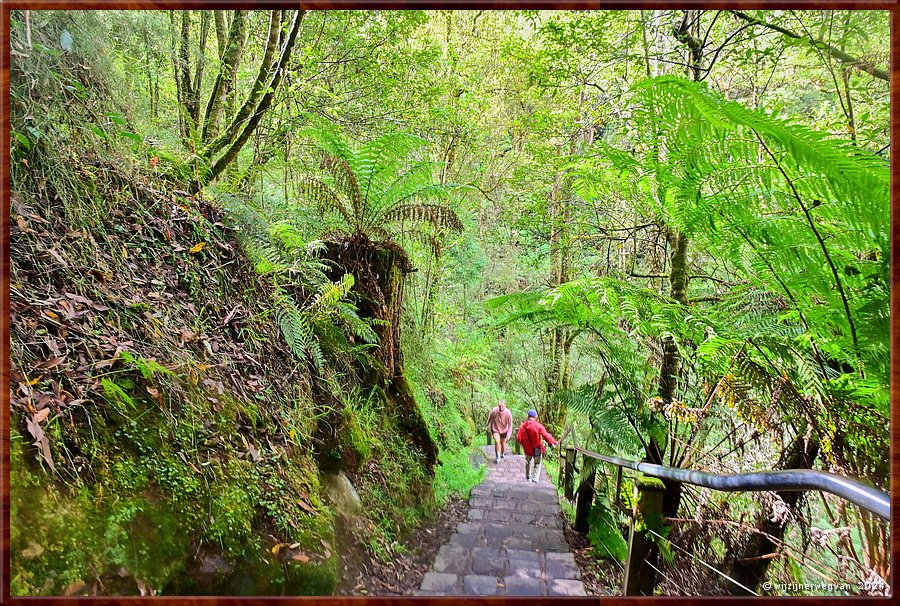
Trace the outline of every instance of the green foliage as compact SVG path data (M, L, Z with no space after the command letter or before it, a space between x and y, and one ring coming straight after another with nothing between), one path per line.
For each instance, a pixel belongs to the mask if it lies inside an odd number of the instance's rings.
M165 376L170 378L175 376L174 372L154 360L134 355L124 350L121 355L123 361L137 369L144 379L150 380L159 375Z
M362 355L377 339L371 320L360 318L354 305L347 301L354 283L354 276L346 273L335 283L326 278L327 265L317 258L322 249L321 242L306 242L296 227L288 219L271 221L262 213L236 196L222 194L221 201L238 231L239 240L255 264L257 272L270 277L274 285L272 304L276 321L287 343L298 358L312 366L318 373L322 373L325 365L325 351L335 355L350 353Z
M440 506L445 505L452 496L467 499L472 489L482 481L487 468L482 464L477 468L472 465L471 458L473 453L472 449L461 449L456 451L444 450L441 454L440 463L435 470L434 489L435 501Z
M136 406L135 402L126 390L130 391L134 388L134 384L128 379L120 379L120 383L104 378L102 378L101 384L108 402L121 414L126 417L135 410Z
M358 484L375 526L365 541L377 558L391 560L404 533L450 494L465 495L478 476L465 455L495 400L505 397L518 420L531 407L564 406L591 448L636 458L654 437L675 464L705 452L698 465L770 467L780 444L805 430L822 445L819 465L889 485L889 440L889 86L868 73L887 65L887 11L752 11L754 17L801 34L798 40L718 11L309 11L273 103L252 116L254 134L215 185L194 198L165 182L191 183L209 168L200 131L183 112L187 97L180 71L178 25L187 24L188 83L204 94L212 89L221 53L210 11L10 11L10 139L13 362L26 377L14 397L53 397L53 412L43 424L59 472L52 485L32 461L33 449L12 432L12 593L56 594L122 567L151 586L177 592L181 565L201 547L242 561L227 593L330 593L338 571L334 554L307 564L272 560L268 535L313 546L332 539L330 511L319 501L314 436L337 422L341 452L363 461ZM325 256L334 250L315 238L400 243L416 270L406 280L402 363L441 455L434 479L427 477L379 392L361 381L353 357L373 366L377 322L357 314L367 262L334 283ZM30 368L73 347L79 321L92 337L113 332L135 342L104 369L46 368ZM224 335L266 366L233 391L229 380L195 368L229 369L228 349L202 352ZM683 73L684 46L672 31L689 18L704 40L700 84L659 74ZM687 305L669 298L670 237L676 232L689 240ZM865 568L880 566L890 533L865 520L850 554ZM233 81L237 93L255 81L266 38L250 34ZM662 342L673 344L680 357L674 401L666 406L658 397ZM564 366L573 387L553 394L551 335L573 338ZM618 550L614 522L595 509L591 540ZM88 297L107 312L80 307L77 318L49 304L68 292ZM294 369L275 367L270 339L285 340L297 361ZM307 382L333 387L340 411L309 398ZM240 240L243 259L217 255L211 236ZM209 245L199 255L178 250L181 227ZM173 328L172 296L192 302L191 319ZM214 199L228 212L220 232L201 216ZM779 558L778 580L809 577L787 558ZM754 500L730 501L732 519L758 513ZM842 62L805 38L819 38L859 60ZM256 300L223 323L237 290ZM248 14L248 33L265 31L267 12ZM163 298L144 302L143 290L144 268ZM245 257L263 281L246 285ZM156 339L173 329L195 338ZM205 391L221 379L226 393ZM17 421L33 411L18 405Z
M627 555L628 544L622 534L621 525L617 517L603 501L594 502L588 519L589 529L587 536L597 552L601 557L608 558L624 563Z

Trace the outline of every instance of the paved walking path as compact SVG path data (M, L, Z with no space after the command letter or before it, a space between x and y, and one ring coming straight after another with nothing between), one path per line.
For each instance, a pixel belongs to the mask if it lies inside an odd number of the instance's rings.
M525 482L525 456L508 454L498 465L494 463L493 446L484 447L488 462L488 473L483 483L472 490L468 520L460 523L448 543L440 548L431 571L426 574L416 595L586 596L577 567L563 534L563 522L556 489L547 479L543 469L538 483Z

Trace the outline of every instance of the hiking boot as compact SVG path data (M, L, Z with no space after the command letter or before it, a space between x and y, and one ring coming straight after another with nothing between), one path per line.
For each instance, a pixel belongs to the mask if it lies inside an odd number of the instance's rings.
M533 478L529 481L536 483L539 481L535 478Z
M499 464L500 461L500 457L495 457L495 464Z

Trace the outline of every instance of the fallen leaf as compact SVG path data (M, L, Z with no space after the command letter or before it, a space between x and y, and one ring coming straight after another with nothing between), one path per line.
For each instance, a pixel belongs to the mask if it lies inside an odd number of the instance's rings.
M205 247L206 243L204 242L200 242L188 250L190 254L195 254L201 251Z
M161 406L163 405L163 401L158 389L151 387L147 387L146 389L148 393L152 396L157 403Z
M115 361L115 357L110 359L101 361L95 364L94 368L96 369L100 369L112 366Z
M49 369L53 368L63 362L66 358L63 356L58 356L46 361L40 363L35 366L35 368L40 369Z
M33 421L38 424L44 422L48 417L50 413L50 408L45 408L33 414Z
M304 510L313 514L317 513L315 509L304 501L302 500L298 500L298 503Z
M39 544L32 540L29 544L20 554L24 557L30 559L36 558L42 554L44 550L43 546Z
M54 249L47 249L47 252L56 259L59 263L65 267L69 267L69 265L61 255Z
M45 312L47 316L51 317L49 318L57 319L60 317L59 316L53 312L48 310L48 311Z
M260 455L258 451L252 444L248 444L248 449L253 461L255 462L260 460Z
M150 165L155 168L158 164L159 162L159 158L154 156L150 160Z
M277 543L272 547L271 551L273 555L277 556L281 549L283 547L287 545L286 543Z
M29 431L34 438L36 443L44 439L44 434L42 430L39 425L30 418L27 418L26 421L27 427Z
M235 314L242 306L239 304L236 306L228 313L223 321L223 325L228 324L230 320L234 317Z
M62 594L65 596L71 596L77 593L83 589L86 584L82 581L76 581L69 584Z
M309 562L311 558L307 555L301 552L292 556L292 559L298 561L305 563Z
M54 473L57 472L55 466L49 446L49 442L46 436L43 436L40 441L41 451L42 455L49 466Z

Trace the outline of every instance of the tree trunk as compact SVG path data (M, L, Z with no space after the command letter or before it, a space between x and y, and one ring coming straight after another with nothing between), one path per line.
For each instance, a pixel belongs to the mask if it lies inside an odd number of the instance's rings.
M295 14L277 64L271 72L271 80L258 104L252 112L242 130L239 122L244 112L250 112L249 106L257 87L256 83L250 97L225 134L229 143L225 152L212 166L210 170L201 180L201 184L206 184L217 178L221 173L236 157L254 131L272 103L275 93L278 89L292 51L301 24L306 11L302 9ZM263 71L261 70L257 82L263 80ZM211 158L215 151L211 151L207 157ZM236 138L232 139L233 134L239 131ZM215 141L211 146L215 149Z
M210 25L210 15L209 11L201 11L200 40L193 82L192 96L190 102L189 108L192 121L197 126L200 122L200 110L201 104L200 100L205 63L206 41L207 41Z
M222 116L226 96L232 89L243 50L243 45L247 20L247 11L237 10L226 42L219 38L221 59L219 72L214 83L205 112L202 136L204 144L216 136ZM224 25L224 17L218 14L222 12L217 10L217 38L220 34L219 27ZM273 16L276 12L280 15L280 11L273 11Z
M388 413L406 437L424 457L427 469L431 471L437 462L438 448L432 438L426 421L414 397L404 372L400 333L403 290L406 275L414 269L405 253L398 245L371 241L363 235L351 239L326 243L328 257L336 266L329 278L336 281L347 272L356 278L352 291L357 297L356 303L360 317L380 320L374 329L378 337L378 347L371 352L377 362L372 365L360 366L359 370L363 384L381 387L385 395Z
M572 179L559 170L551 192L549 214L551 234L550 243L550 287L556 287L570 280L571 251L568 230L571 212L570 202ZM545 377L544 409L541 413L544 423L551 433L558 433L565 421L567 411L555 396L557 391L568 389L570 382L568 359L572 341L569 330L561 327L555 327L550 330L550 358ZM576 137L572 136L570 153L574 153ZM561 156L561 147L557 147L557 156Z
M281 23L283 11L272 11L268 30L266 50L255 80L246 100L223 133L210 142L204 150L204 155L211 157L237 138L242 127L248 119L255 119L262 95L277 88L277 83L289 57L297 33L306 11L300 11L295 15L287 41L281 50L281 57L275 66L276 51L282 36Z

